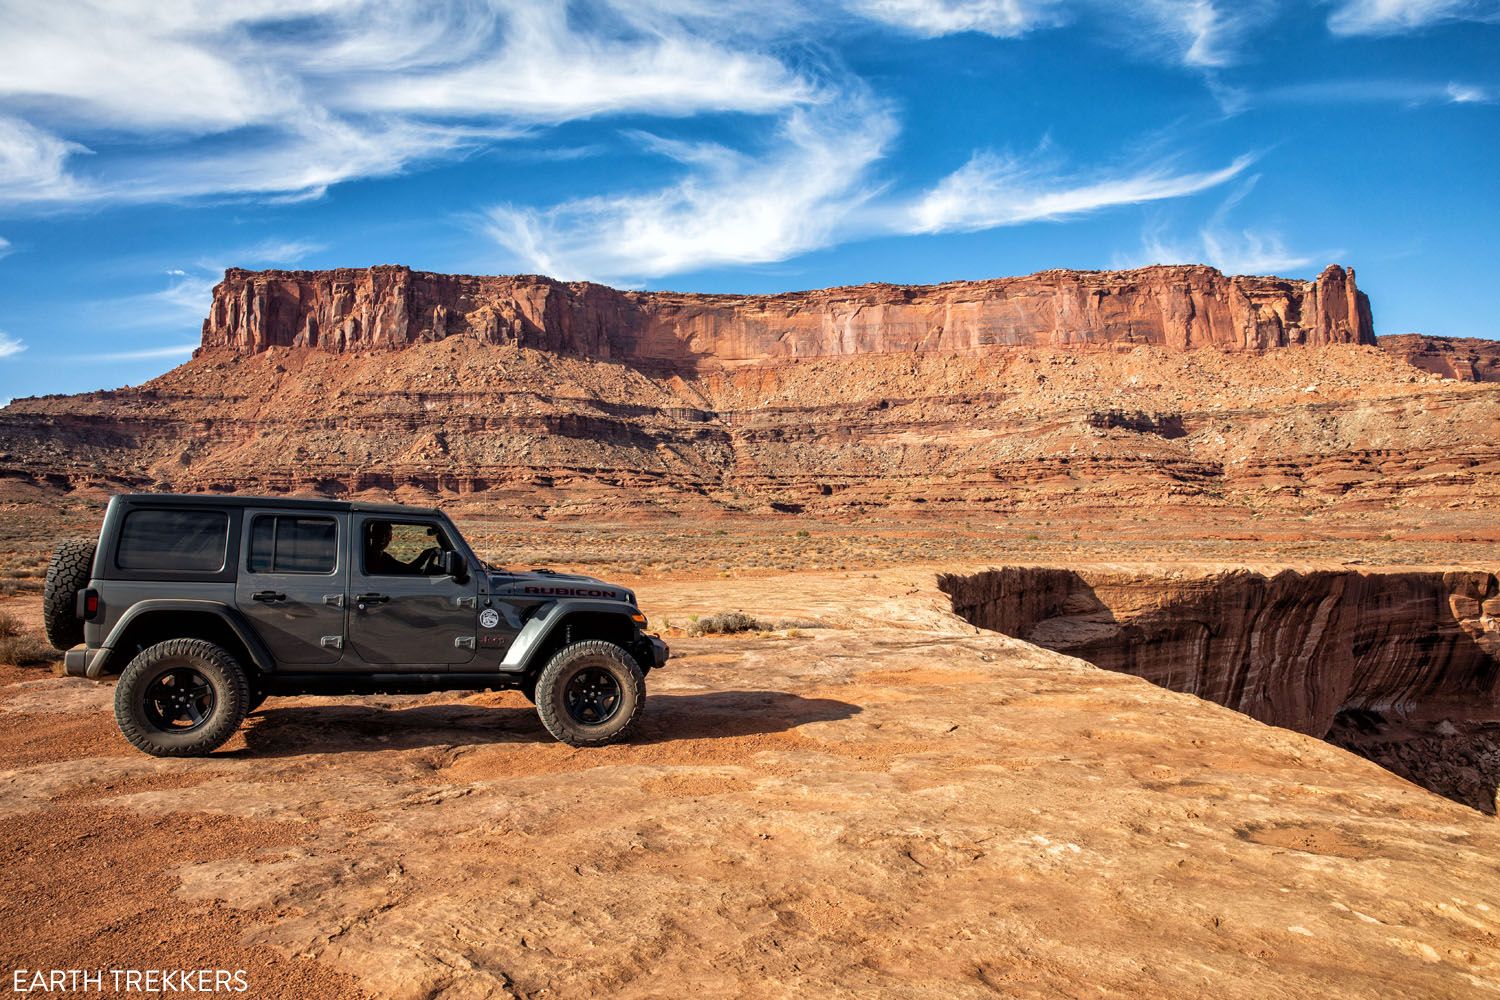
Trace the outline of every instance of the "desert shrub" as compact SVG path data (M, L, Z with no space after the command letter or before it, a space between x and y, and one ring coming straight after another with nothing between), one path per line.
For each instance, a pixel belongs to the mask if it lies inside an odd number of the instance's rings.
M825 627L820 622L798 619L771 621L760 620L742 611L733 611L700 617L692 616L688 631L691 636L718 634L735 634L752 632L763 633L785 630L795 631Z
M25 629L15 616L7 612L0 612L0 662L21 666L30 666L53 662L56 653L40 636Z
M24 633L17 636L0 638L0 662L25 667L51 663L58 657L52 647L38 636L30 633Z
M741 610L710 615L695 619L689 629L690 635L721 634L733 634L765 630L769 627Z

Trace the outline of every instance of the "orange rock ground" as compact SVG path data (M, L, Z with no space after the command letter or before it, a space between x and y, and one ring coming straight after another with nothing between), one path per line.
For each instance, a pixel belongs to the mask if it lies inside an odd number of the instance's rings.
M5 824L0 965L245 967L256 995L648 997L693 990L711 996L1114 997L1484 996L1500 985L1500 833L1493 821L1330 745L961 622L934 583L942 565L645 579L640 601L657 625L729 609L816 624L742 637L671 638L678 657L653 678L645 725L632 744L582 752L551 742L518 694L271 700L222 751L203 761L159 761L136 754L113 729L107 686L7 667L0 679L0 819ZM23 593L0 607L34 623L36 599Z

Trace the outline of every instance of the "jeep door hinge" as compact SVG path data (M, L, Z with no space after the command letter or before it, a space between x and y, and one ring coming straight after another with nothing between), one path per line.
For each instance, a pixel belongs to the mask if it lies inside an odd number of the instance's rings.
M459 608L467 608L472 609L477 608L477 596L461 596L455 598L455 605Z
M323 603L328 606L340 608L344 607L344 594L325 594L322 598Z
M336 649L342 649L344 645L344 637L340 635L321 636L320 643L322 647Z
M455 637L454 644L456 648L468 649L473 650L476 646L476 640L474 636L460 636Z

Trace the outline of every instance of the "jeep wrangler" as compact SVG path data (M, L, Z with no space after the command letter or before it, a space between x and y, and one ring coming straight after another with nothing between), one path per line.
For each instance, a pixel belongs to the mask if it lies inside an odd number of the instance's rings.
M49 642L63 650L66 673L94 679L117 673L114 715L130 743L155 757L200 756L217 749L268 696L421 693L445 690L519 690L535 704L543 726L557 739L573 746L596 746L623 739L641 715L647 671L664 666L670 651L657 635L649 635L632 590L590 578L538 569L520 573L490 566L478 559L448 517L435 509L324 500L194 495L131 494L111 498L98 539L64 541L57 546L45 577L44 616Z

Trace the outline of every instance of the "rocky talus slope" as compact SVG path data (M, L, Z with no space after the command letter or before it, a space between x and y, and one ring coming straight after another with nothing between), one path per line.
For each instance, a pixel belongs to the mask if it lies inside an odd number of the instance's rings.
M970 511L1065 504L1275 505L1295 512L1403 505L1475 508L1500 496L1500 385L1445 377L1376 346L1368 304L1348 271L1331 267L1314 282L1224 276L1206 267L1174 267L1110 273L1047 272L1029 277L923 287L867 286L762 297L629 292L538 278L438 276L396 268L323 272L230 272L219 286L196 358L138 388L16 401L0 412L0 488L241 490L393 495L407 500L480 501L490 509L616 511L639 508L847 512L899 509Z

